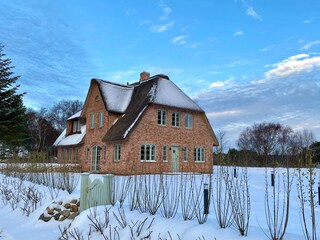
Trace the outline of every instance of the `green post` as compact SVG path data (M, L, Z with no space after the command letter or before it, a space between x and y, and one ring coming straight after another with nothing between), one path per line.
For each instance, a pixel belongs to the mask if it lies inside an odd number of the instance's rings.
M103 176L103 180L105 191L103 193L104 204L106 205L111 204L112 195L113 187L113 179L114 175L112 174L107 174Z
M88 208L88 189L89 175L91 174L87 173L81 173L81 182L80 199L80 213Z

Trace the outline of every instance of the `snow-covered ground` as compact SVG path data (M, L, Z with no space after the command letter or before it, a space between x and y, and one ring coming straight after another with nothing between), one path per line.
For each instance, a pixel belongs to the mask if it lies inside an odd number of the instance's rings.
M220 229L215 218L215 215L211 206L207 222L200 225L196 219L188 221L183 220L180 212L172 219L165 219L158 214L151 216L146 213L141 213L137 211L130 211L127 204L124 205L125 213L128 226L123 229L120 226L114 215L119 216L118 207L118 203L113 207L107 206L109 210L110 224L114 233L114 227L118 226L117 231L121 239L130 239L130 227L136 230L138 225L141 224L141 229L141 236L145 236L152 231L152 239L175 239L194 240L198 239L213 240L227 240L248 239L246 240L268 239L265 212L264 208L265 190L265 168L249 168L248 171L251 202L251 212L248 236L242 238L236 228L232 226L225 229ZM8 205L4 206L3 202L0 202L0 240L17 240L58 239L61 235L59 227L62 229L71 223L71 229L79 230L85 237L89 231L90 223L87 216L95 211L91 209L83 211L72 223L70 219L63 222L52 220L45 222L38 220L41 214L52 201L49 196L47 187L41 186L37 186L38 189L47 195L41 206L28 217L22 214L22 210L18 208L14 210ZM296 240L304 239L301 225L299 207L297 196L296 177L292 186L289 221L285 239ZM80 198L80 181L78 186L71 196L66 191L60 191L58 199L71 197ZM98 206L96 210L98 217L102 220L104 219L106 206ZM319 226L320 218L320 207L317 201L316 214L317 226ZM100 234L94 233L91 239L103 239ZM317 183L319 178L320 173L318 168ZM0 174L0 182L4 176ZM141 223L145 220L145 225ZM317 234L320 235L320 229Z

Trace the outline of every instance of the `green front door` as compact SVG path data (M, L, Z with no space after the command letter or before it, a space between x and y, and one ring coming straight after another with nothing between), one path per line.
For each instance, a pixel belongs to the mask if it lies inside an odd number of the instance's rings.
M171 152L172 160L171 158L172 162L172 172L179 172L179 147L175 146L172 146L171 149L172 149Z

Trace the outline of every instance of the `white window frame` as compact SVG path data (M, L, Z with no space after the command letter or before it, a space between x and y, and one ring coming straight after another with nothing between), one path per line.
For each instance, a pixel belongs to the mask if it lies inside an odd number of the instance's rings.
M103 127L104 123L104 112L99 112L99 127Z
M183 149L183 158L184 162L188 162L188 150L187 146L184 146Z
M94 171L99 171L100 166L101 154L101 150L100 146L96 145L94 147L93 145L91 156L91 170Z
M92 113L90 115L90 128L93 129L95 125L95 115L96 114Z
M172 112L172 126L175 127L180 127L180 112Z
M166 126L166 110L159 109L158 111L157 120L158 125L162 126Z
M71 123L73 124L72 127L72 133L76 133L81 132L80 120L75 120Z
M194 128L193 127L193 115L191 114L185 114L185 128L190 129Z
M197 162L204 162L205 160L205 152L204 147L195 147L194 150L194 161Z
M119 144L115 144L114 147L114 161L120 161L121 157L121 145Z
M166 145L163 146L162 158L163 162L168 162L168 146Z
M142 144L140 147L140 158L141 162L156 162L156 146L153 144Z
M78 157L78 148L76 145L73 149L73 160L76 161L77 161Z

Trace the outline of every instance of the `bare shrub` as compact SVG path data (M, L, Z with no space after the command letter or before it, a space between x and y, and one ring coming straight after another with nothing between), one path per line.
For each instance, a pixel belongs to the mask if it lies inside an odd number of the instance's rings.
M285 172L281 173L279 169L273 168L271 178L271 184L269 180L268 182L269 177L267 167L265 173L265 214L267 222L269 234L265 233L268 238L272 240L282 240L284 237L288 223L289 217L290 196L291 190L294 174L290 175L290 171L288 167Z
M138 203L139 185L139 180L140 176L136 175L134 175L132 179L131 189L129 190L128 195L128 199L129 207L130 211L136 210L140 207L138 207Z
M304 169L298 168L297 173L297 181L298 201L300 209L300 216L302 228L305 239L310 240L317 240L317 225L315 207L316 209L316 191L315 187L316 179L316 170L312 162L312 157L311 150L306 150L306 162L307 168ZM308 210L310 211L308 214Z
M114 176L113 187L114 190L112 194L111 203L114 206L117 201L119 201L120 207L121 208L128 194L129 190L129 189L131 186L133 177L131 176Z
M193 200L194 202L193 192L195 191L193 190L195 183L195 179L194 174L184 173L181 176L180 187L181 185L181 198L180 196L181 208L182 216L185 221L188 220L192 220L195 216L195 210Z
M231 204L232 213L233 219L233 223L238 230L241 236L247 236L248 229L250 217L251 204L250 199L250 195L248 181L247 167L242 167L240 173L239 170L236 179L230 170L229 170L227 174L224 174L226 185L228 191Z
M231 226L232 224L232 212L230 199L227 187L225 180L226 179L224 175L229 173L228 169L229 167L221 165L221 166L215 168L214 175L214 187L215 191L212 191L212 199L213 207L216 218L217 221L220 228L226 228Z
M174 218L177 212L179 205L180 201L181 189L180 181L181 179L179 175L164 175L163 178L163 201L160 207L160 213L163 217L168 218Z
M23 202L23 205L24 206L20 207L25 215L28 217L29 216L31 212L35 211L41 204L44 197L43 193L41 192L33 185L34 186L29 186L25 188L22 189L21 194L21 198Z

